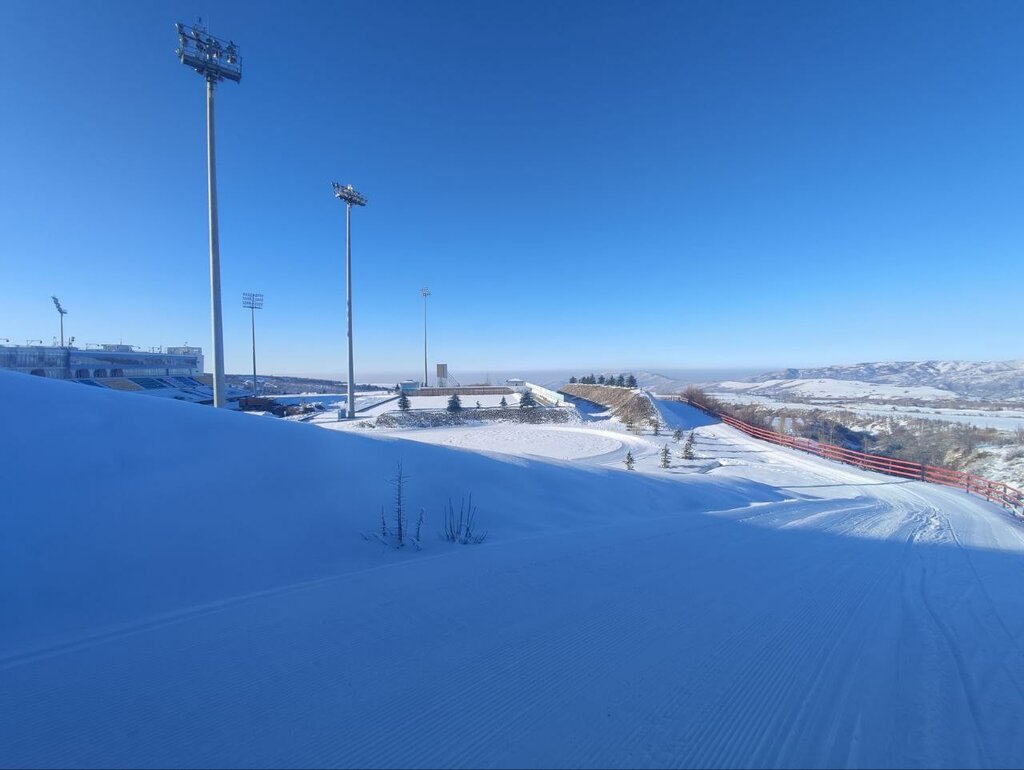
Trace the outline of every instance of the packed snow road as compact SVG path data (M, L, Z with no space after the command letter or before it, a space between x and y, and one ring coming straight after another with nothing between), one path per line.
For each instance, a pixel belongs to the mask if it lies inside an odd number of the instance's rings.
M9 656L0 663L0 764L7 766L902 766L1015 766L1024 758L1024 611L1024 537L1020 526L997 508L952 490L870 474L756 442L722 425L703 425L695 434L700 472L657 468L654 453L638 473L590 470L587 482L611 490L611 480L663 475L657 484L635 484L633 497L610 497L627 514L587 526L544 528L472 547L432 547L408 559L383 550L375 565L143 619L79 642ZM732 507L699 506L684 490L730 479L751 498ZM690 427L699 417L669 404L666 419ZM529 519L531 509L515 509L518 489L506 487L513 513Z

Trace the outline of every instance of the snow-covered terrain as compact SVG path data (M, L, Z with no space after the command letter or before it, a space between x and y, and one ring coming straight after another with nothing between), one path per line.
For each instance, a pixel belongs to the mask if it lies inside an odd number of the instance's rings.
M1007 432L1015 432L1019 429L1024 430L1024 410L1011 409L955 408L931 406L903 406L891 404L870 405L863 402L838 400L831 402L807 402L781 401L768 397L737 392L731 393L719 391L712 394L720 401L737 404L754 404L776 409L811 411L820 409L848 411L858 415L920 419L958 423Z
M1024 596L1017 585L1024 563L1024 528L1004 511L954 490L871 474L754 441L679 403L659 403L667 424L695 430L695 459L683 460L670 436L634 435L596 413L566 427L497 424L421 430L415 442L400 431L334 430L0 372L0 395L18 406L3 437L4 536L0 540L0 766L1014 766L1024 754ZM408 473L407 506L427 513L423 550L386 548L358 534L373 531L394 493L388 482L399 459ZM472 493L487 540L474 547L438 540L442 504ZM627 472L620 461L628 448L637 459L637 472ZM669 443L672 467L659 468L658 449Z
M950 401L956 398L955 392L929 386L909 386L836 379L816 378L812 379L769 379L754 383L748 382L726 381L716 383L711 390L715 392L737 392L780 399L799 397L829 400L860 399L883 401L903 399Z
M913 362L877 362L804 369L788 369L746 379L752 382L819 379L855 381L866 383L886 384L904 388L924 387L950 391L958 397L989 400L1012 400L1024 398L1024 360L978 362L966 361L933 360Z

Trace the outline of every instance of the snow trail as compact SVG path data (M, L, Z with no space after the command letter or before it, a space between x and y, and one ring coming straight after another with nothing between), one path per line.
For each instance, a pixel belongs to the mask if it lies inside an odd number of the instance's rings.
M651 453L639 473L532 460L497 460L405 441L385 441L239 416L259 454L283 441L276 463L310 446L325 453L340 445L377 458L412 457L498 479L509 503L504 513L492 513L493 539L472 548L433 543L422 554L396 553L353 540L334 570L309 579L283 568L268 590L232 590L215 601L188 601L162 616L140 610L115 630L25 654L24 643L0 647L9 654L0 667L0 766L411 766L641 766L645 767L1014 766L1024 754L1024 593L1017 588L1024 561L1023 528L999 509L952 489L894 480L766 444L659 402L669 421L695 428L702 461L729 461L702 474L659 470ZM155 420L206 419L203 409L170 403L149 414ZM277 559L302 559L312 546L291 536L278 542ZM282 510L280 527L295 520L317 534L317 522L297 508ZM213 569L184 553L182 569Z

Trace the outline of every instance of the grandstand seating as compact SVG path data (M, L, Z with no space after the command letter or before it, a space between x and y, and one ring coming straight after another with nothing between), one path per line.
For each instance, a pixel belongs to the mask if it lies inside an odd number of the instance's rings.
M111 388L124 391L137 391L145 389L129 379L121 378L109 378L104 380L103 384Z
M153 390L166 388L167 386L157 379L144 377L137 377L130 380L145 389Z

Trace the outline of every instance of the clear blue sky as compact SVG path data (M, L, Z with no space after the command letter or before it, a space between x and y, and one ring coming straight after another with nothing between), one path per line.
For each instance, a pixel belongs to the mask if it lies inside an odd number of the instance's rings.
M423 283L431 287L431 360L446 360L453 370L808 365L887 359L1020 357L1024 194L1024 3L757 2L540 2L104 3L6 2L0 135L0 337L50 339L58 331L51 293L68 306L67 329L80 341L210 345L203 81L176 61L174 22L204 17L213 33L240 43L244 80L219 86L217 124L227 370L249 367L249 326L238 295L245 290L263 290L267 308L257 317L262 369L277 373L339 374L344 368L343 206L331 197L330 181L352 182L370 201L354 218L357 373L420 371Z

